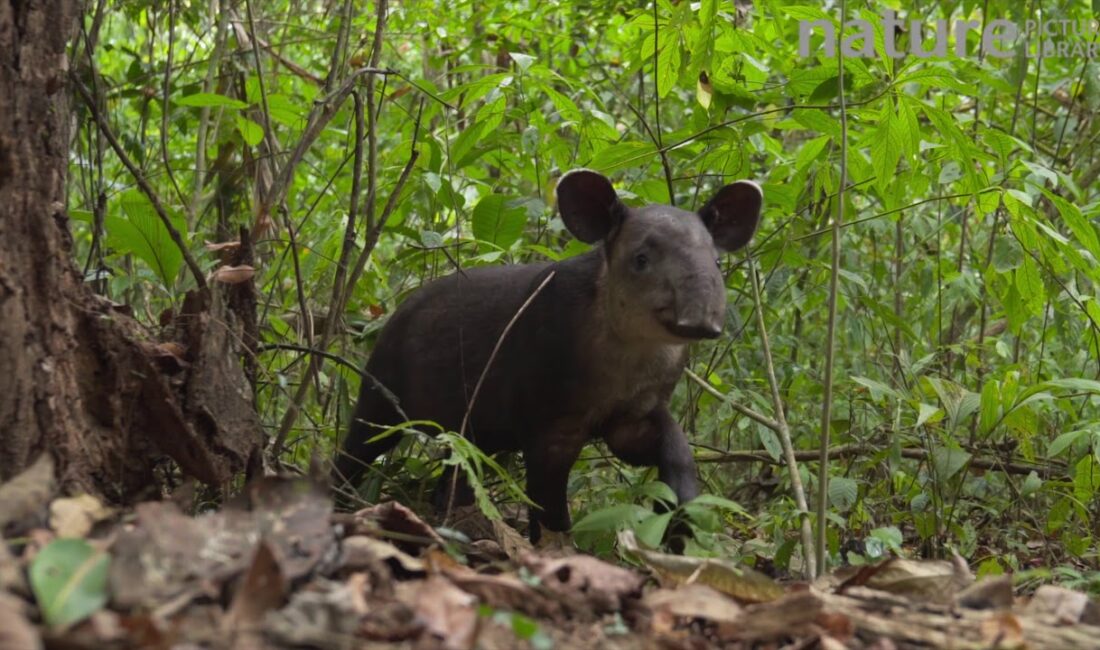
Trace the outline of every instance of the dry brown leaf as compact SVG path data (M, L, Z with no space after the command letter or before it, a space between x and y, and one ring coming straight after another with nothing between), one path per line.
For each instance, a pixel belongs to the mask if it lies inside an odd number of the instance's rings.
M226 284L239 284L247 281L254 277L255 273L255 269L249 265L230 266L224 265L215 270L212 276L212 280Z
M635 572L602 561L588 555L573 555L562 558L546 558L528 554L523 558L523 562L541 581L542 585L575 603L582 603L584 607L596 613L619 611L625 599L639 595L645 578Z
M419 584L414 601L410 603L425 627L425 631L439 641L446 650L465 650L472 647L477 636L479 621L476 598L460 589L442 576L434 575Z
M406 553L389 542L364 535L354 535L343 539L341 551L341 562L351 569L369 568L373 562L383 562L387 561L409 573L418 574L424 574L427 569L424 561Z
M956 593L973 582L972 576L961 571L957 562L945 561L915 561L898 558L891 558L875 565L861 568L851 579L847 580L838 587L837 592L842 593L851 586L865 586L873 589L903 596L914 600L939 604L948 604L953 602Z
M55 489L53 457L48 453L42 453L30 467L0 486L0 531L15 522L22 522L44 510Z
M218 252L226 250L237 250L240 246L240 241L236 240L221 242L215 242L205 241L204 244L206 250L212 252Z
M23 601L0 591L0 650L40 650L43 646L42 640L37 630L30 623L25 614L25 606Z
M113 515L113 509L106 506L96 497L88 494L84 494L73 497L61 498L53 500L50 506L50 527L59 538L82 538L88 535L95 524L108 518Z
M1050 585L1045 585L1038 588L1026 608L1027 613L1031 615L1053 617L1061 624L1084 623L1094 625L1100 625L1100 607L1085 594L1061 587Z
M440 535L409 508L393 500L357 511L354 516L357 523L366 527L361 532L373 532L379 529L400 534L407 537L419 538L424 542L420 544L409 542L395 541L405 552L418 553L425 544L433 544L444 545L444 541Z
M983 643L986 647L1001 650L1007 650L1022 649L1027 647L1020 621L1012 613L1004 612L992 615L981 622L981 635Z
M676 617L691 619L698 618L717 623L736 623L742 614L743 608L727 596L710 587L699 584L693 584L674 589L661 588L646 594L643 599L643 604L650 608L656 616L658 612L669 614Z
M970 586L958 593L956 597L956 603L961 607L980 610L1010 608L1014 603L1013 584L1012 576L1004 575L985 579Z
M492 520L492 524L494 535L504 553L512 560L518 560L524 553L531 552L533 549L528 539L506 523L500 520Z
M265 647L261 626L264 615L271 610L277 609L284 603L286 591L286 583L278 561L268 543L262 539L256 546L252 561L234 597L227 613L221 622L222 631L231 641L232 647L261 649Z
M498 575L481 574L467 567L454 563L440 568L443 575L449 579L458 587L475 596L482 602L502 609L519 611L533 617L554 617L562 613L561 604L513 575L506 574ZM434 561L430 561L433 567L442 566Z

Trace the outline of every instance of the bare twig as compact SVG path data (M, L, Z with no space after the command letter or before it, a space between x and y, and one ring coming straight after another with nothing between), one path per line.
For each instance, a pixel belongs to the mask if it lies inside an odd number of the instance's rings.
M498 338L474 387L458 433L460 437L465 437L470 417L485 379L503 343L515 324L542 291L556 275L556 271L552 270L527 298L510 320ZM450 491L443 521L449 521L452 510L457 484L458 471L452 473Z
M99 129L123 164L134 178L142 192L146 195L172 240L181 252L182 257L194 277L198 287L205 288L207 283L201 269L184 242L180 233L172 223L161 201L141 171L131 160L119 142L88 90L74 72L69 74L70 81L88 108Z
M824 382L822 402L821 427L819 439L821 452L819 460L816 510L817 524L816 553L817 559L816 576L824 575L827 565L826 540L826 514L828 493L830 432L833 392L833 376L835 356L835 338L837 311L838 280L840 273L840 249L841 227L844 221L844 187L847 182L847 110L845 102L843 47L837 50L838 64L838 93L841 131L840 142L840 168L836 218L832 225L831 258L828 303L828 314L824 368ZM840 15L839 24L844 25L846 0L840 0Z
M754 258L749 257L748 273L750 277L757 322L760 331L762 354L764 359L778 427L777 432L783 448L794 498L799 512L804 564L802 573L806 579L813 579L816 570L813 536L809 518L809 509L797 462L780 392L779 384L776 378L769 339L763 314L764 312L756 266Z
M745 406L735 401L728 396L720 392L695 373L689 369L685 370L686 375L706 392L718 399L722 400L737 412L760 424L778 432L780 429L780 424L776 421Z

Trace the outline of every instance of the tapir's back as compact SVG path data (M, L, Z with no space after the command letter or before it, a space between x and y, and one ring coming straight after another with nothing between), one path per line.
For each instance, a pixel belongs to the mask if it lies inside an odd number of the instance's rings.
M569 387L574 345L567 322L577 319L577 303L587 292L578 290L577 264L541 264L480 267L458 272L425 285L401 304L382 330L368 362L353 423L337 466L340 473L354 483L364 465L393 446L397 437L371 444L365 442L389 426L408 420L431 420L450 431L460 431L479 379L486 373L464 433L486 452L521 449L534 424L552 417L550 407L560 406ZM518 312L552 270L556 274L517 319ZM386 387L401 408L398 412L389 396L375 387L375 381ZM515 318L515 322L503 342L500 336ZM490 365L489 359L500 340L500 347Z

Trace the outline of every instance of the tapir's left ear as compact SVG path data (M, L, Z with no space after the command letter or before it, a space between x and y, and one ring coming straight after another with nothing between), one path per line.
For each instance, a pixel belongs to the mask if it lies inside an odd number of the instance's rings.
M763 192L759 185L751 181L743 180L722 187L706 204L698 213L710 232L716 244L724 250L730 252L740 249L750 241L758 224L763 200Z

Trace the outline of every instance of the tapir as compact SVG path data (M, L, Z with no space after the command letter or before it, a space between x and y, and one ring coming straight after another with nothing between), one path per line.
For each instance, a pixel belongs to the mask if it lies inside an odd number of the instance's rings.
M527 496L538 507L530 509L529 538L538 543L543 528L563 534L571 527L566 490L570 470L586 442L602 440L616 457L635 466L657 466L659 479L669 485L682 504L699 494L692 452L683 430L669 411L669 398L685 367L690 342L720 337L725 317L727 292L718 254L738 250L750 242L759 221L764 196L758 184L741 180L718 189L696 213L664 205L629 207L619 198L611 182L597 172L581 169L563 175L556 187L557 206L564 225L574 237L593 246L588 252L556 262L489 266L462 270L420 287L399 306L382 329L367 364L350 428L333 470L337 485L357 485L367 465L398 443L397 435L379 436L382 431L409 420L432 420L448 431L461 432L486 453L520 451L524 458Z

